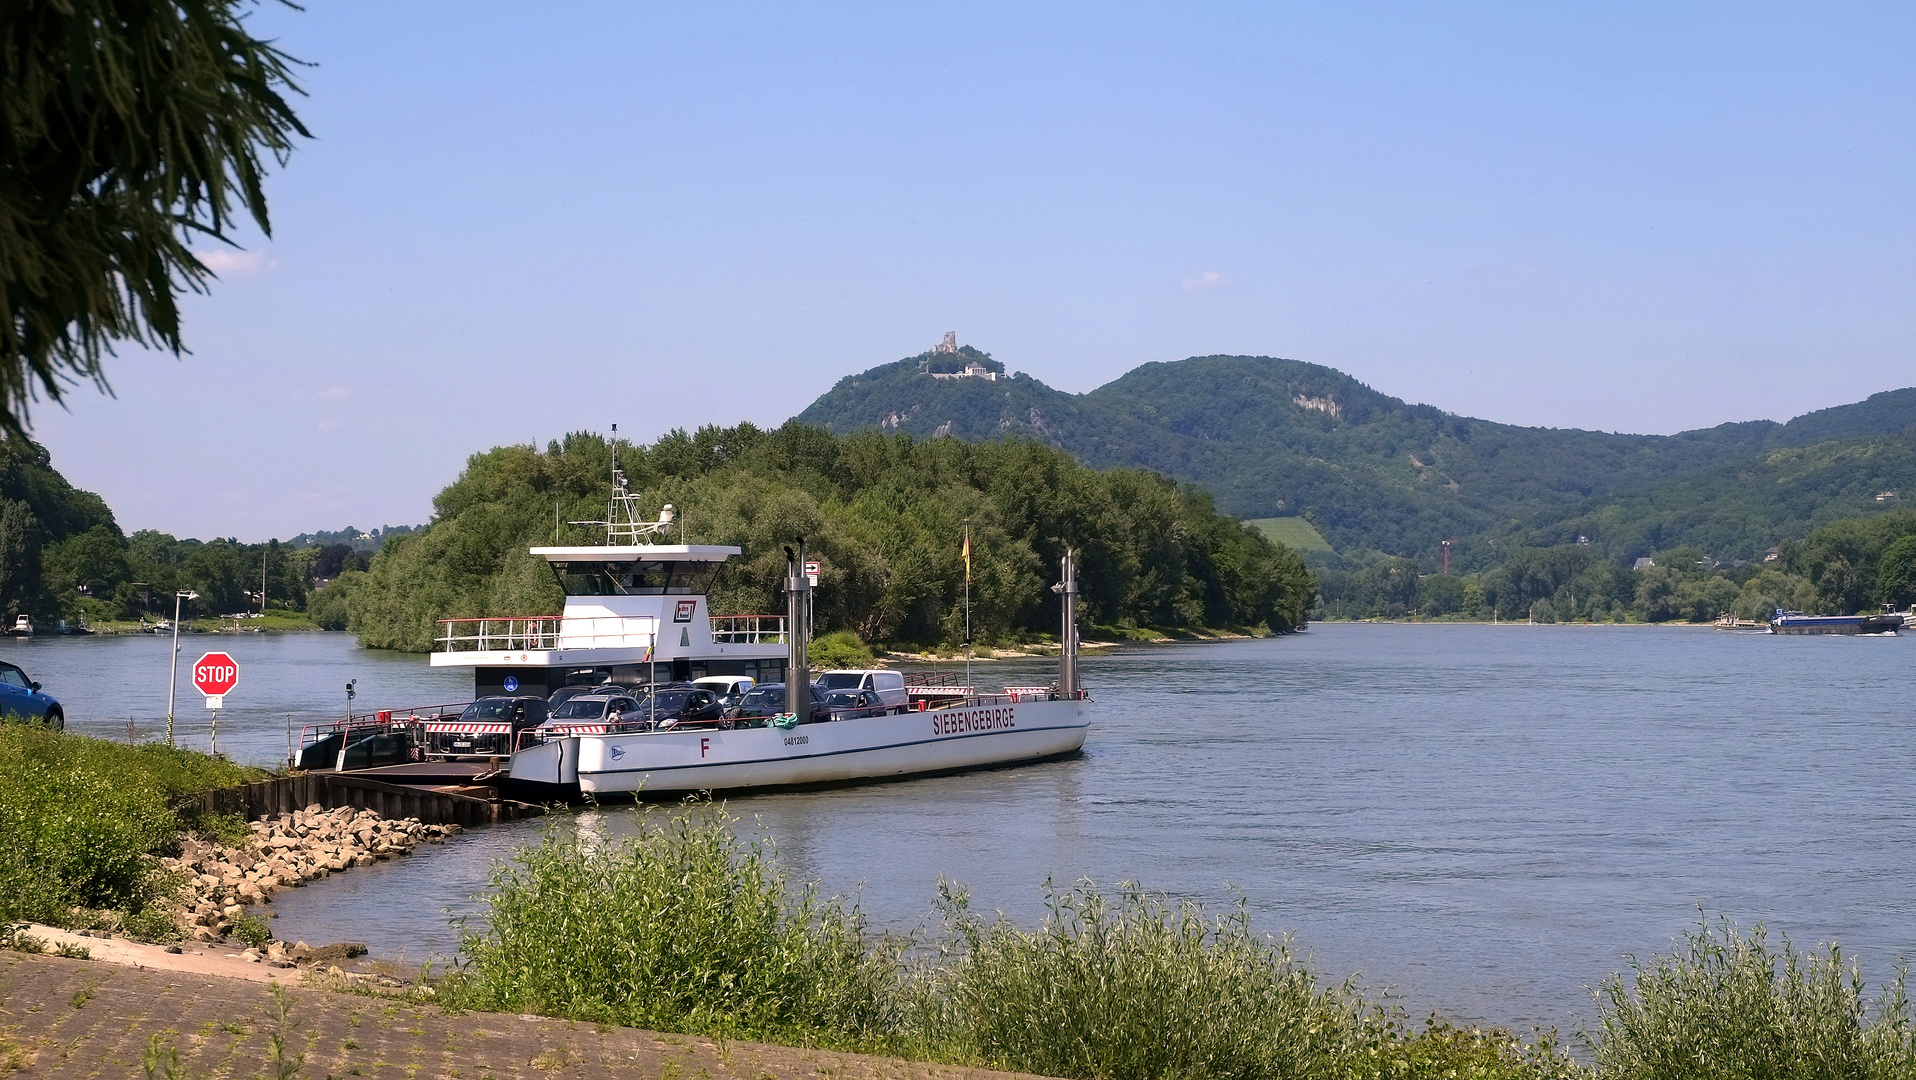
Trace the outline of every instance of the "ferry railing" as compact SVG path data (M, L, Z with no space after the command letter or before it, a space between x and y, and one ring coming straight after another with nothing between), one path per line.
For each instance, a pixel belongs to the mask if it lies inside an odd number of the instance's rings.
M920 687L933 688L956 688L968 685L964 680L964 676L957 672L907 672L903 675L908 689Z
M435 640L439 653L492 652L603 648L649 648L656 641L657 619L649 616L627 617L579 617L545 616L537 617L487 617L437 620L442 632Z
M291 749L291 762L298 763L307 756L307 751L318 744L337 737L343 747L383 733L414 728L427 722L460 715L469 702L458 702L394 709L383 709L349 715L345 718L303 725L297 746Z
M480 652L554 649L558 647L563 618L556 616L543 617L464 618L437 620L442 632L436 640L440 652Z
M458 716L470 702L458 702L396 709L382 709L352 715L346 718L302 725L299 746L303 747L340 732L408 725L437 720L447 715Z
M714 643L754 645L787 644L787 617L783 615L755 615L710 616L711 636Z

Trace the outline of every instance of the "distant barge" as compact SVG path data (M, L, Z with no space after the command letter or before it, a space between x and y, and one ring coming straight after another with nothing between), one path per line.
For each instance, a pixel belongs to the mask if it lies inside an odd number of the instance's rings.
M1769 624L1771 632L1776 634L1893 635L1904 626L1904 616L1896 613L1834 616L1814 616L1795 611L1778 611Z

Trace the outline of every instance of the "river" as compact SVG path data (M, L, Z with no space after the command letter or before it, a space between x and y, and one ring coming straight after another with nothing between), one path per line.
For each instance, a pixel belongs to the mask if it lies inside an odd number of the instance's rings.
M1221 906L1241 892L1263 930L1290 933L1320 972L1394 990L1414 1013L1436 1008L1461 1019L1574 1030L1594 1015L1588 988L1624 967L1623 954L1664 951L1705 912L1786 932L1801 945L1839 939L1873 980L1916 949L1916 709L1909 639L1733 635L1690 628L1325 624L1290 638L1100 650L1083 664L1100 712L1081 758L957 777L733 799L729 808L775 842L784 868L858 901L875 924L906 930L925 922L940 875L969 886L975 908L1036 922L1045 880L1129 881ZM468 695L464 677L427 668L424 659L359 650L344 634L198 636L182 649L182 669L211 641L239 659L242 675L219 724L222 751L266 765L285 757L286 731L342 712L346 680L358 679L359 706L424 704ZM493 861L538 838L540 821L476 830L447 845L280 895L275 932L286 939L367 941L377 954L419 960L457 950L450 915L471 912ZM17 640L0 648L66 703L72 728L105 737L152 737L164 715L167 649L163 638ZM191 745L207 745L206 711L182 675L180 735ZM982 682L1019 681L1049 666L1025 661L983 665ZM597 828L624 828L629 810L599 810Z

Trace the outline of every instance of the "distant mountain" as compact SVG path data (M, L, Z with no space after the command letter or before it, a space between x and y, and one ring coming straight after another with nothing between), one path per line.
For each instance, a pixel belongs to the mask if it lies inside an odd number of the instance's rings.
M1629 558L1693 542L1721 558L1747 558L1822 521L1897 505L1875 497L1893 489L1916 498L1916 387L1877 394L1863 402L1814 412L1784 424L1756 420L1662 437L1512 426L1453 414L1385 395L1333 368L1271 357L1211 356L1145 365L1082 396L1058 391L1023 373L948 374L953 354L922 354L845 378L796 417L843 432L866 428L974 440L1024 435L1063 448L1096 467L1144 467L1199 484L1215 493L1220 507L1247 519L1305 515L1338 550L1431 558L1444 538L1462 542L1467 563L1490 559L1490 543L1571 542L1581 534L1616 558Z

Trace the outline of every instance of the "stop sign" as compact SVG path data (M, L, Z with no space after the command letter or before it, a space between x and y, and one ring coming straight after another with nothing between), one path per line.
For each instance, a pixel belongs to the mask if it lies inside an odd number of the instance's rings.
M210 652L205 654L194 664L192 673L195 687L210 698L221 697L232 689L237 681L237 663L225 652Z

